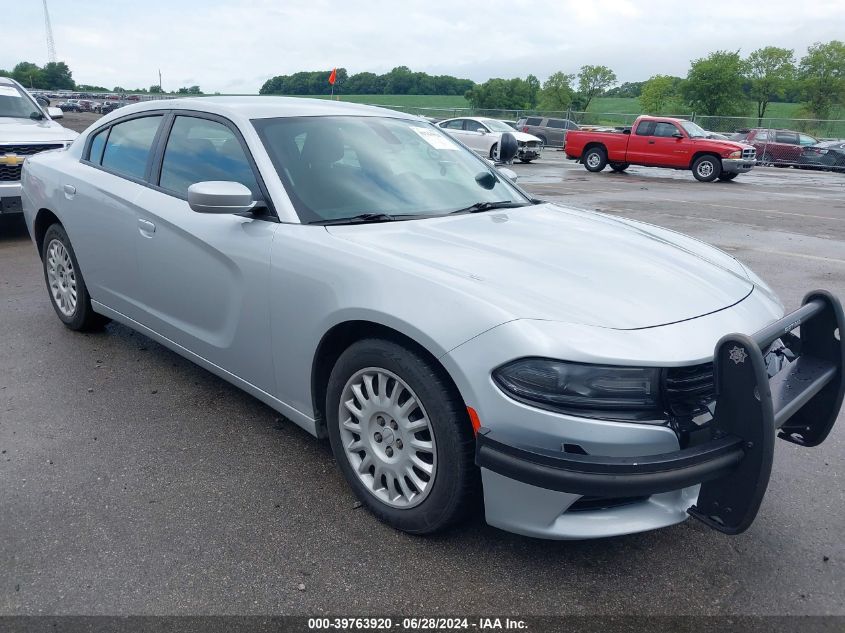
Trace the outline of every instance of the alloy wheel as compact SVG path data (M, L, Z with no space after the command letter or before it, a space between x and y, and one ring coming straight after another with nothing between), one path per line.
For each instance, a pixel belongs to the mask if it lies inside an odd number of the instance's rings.
M356 372L347 382L343 389L339 405L339 431L345 454L357 477L369 493L385 504L397 508L411 508L421 503L430 493L436 475L437 463L437 451L433 429L422 402L406 382L394 373L381 368L369 367Z
M76 311L78 298L78 291L75 271L71 257L65 245L59 239L54 239L48 244L46 263L46 267L50 292L53 301L62 314L67 317L73 317Z

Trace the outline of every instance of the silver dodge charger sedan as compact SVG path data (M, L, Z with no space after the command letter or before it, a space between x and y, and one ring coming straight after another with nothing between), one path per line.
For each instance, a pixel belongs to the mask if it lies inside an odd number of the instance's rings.
M384 109L301 98L235 97L150 102L126 107L100 119L65 150L29 157L23 167L23 206L30 234L42 261L50 300L59 319L72 330L96 329L111 319L137 330L248 392L319 438L328 436L339 466L355 494L380 520L417 535L442 529L472 511L481 495L489 524L524 535L560 539L610 536L669 526L692 516L727 534L743 532L756 516L770 478L776 437L808 448L824 441L834 424L843 399L843 311L837 299L823 289L808 292L802 306L787 316L772 289L734 258L697 240L651 225L543 202L528 195L496 167L421 118Z

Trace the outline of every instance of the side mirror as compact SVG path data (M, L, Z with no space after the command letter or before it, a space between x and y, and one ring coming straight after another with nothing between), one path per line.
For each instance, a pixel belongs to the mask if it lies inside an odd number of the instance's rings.
M483 128L480 127L476 129L477 132L483 135L485 135L487 134L487 130Z
M516 183L518 179L518 174L514 171L508 168L502 167L498 168L499 173L506 177L510 182Z
M508 131L502 134L499 143L499 152L498 150L499 161L505 163L510 162L518 154L518 143L514 135Z
M222 214L235 214L249 211L256 205L251 192L246 186L240 183L229 181L205 181L190 185L188 189L188 202L191 209L199 213Z
M63 118L64 114L63 109L56 107L48 107L47 112L50 118L55 119Z
M675 132L672 136L677 139L683 139L684 137L684 135L683 134L679 132Z

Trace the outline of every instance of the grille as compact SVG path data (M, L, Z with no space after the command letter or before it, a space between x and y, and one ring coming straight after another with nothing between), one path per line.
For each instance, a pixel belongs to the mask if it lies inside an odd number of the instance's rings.
M63 144L59 143L57 144L37 144L15 145L0 145L0 156L7 154L15 154L19 156L30 156L46 150L63 148ZM0 181L20 181L22 165L0 165Z
M21 177L21 165L12 166L4 165L0 165L0 181L19 181Z
M15 145L10 145L0 144L0 155L7 153L11 153L23 156L29 156L46 150L62 148L64 144L58 143L53 144L37 144Z
M695 428L707 423L712 419L711 407L715 399L715 385L713 367L712 362L700 365L670 368L666 370L664 381L664 389L668 411L680 428Z
M746 160L756 160L756 149L752 148L747 148L742 150L742 158Z

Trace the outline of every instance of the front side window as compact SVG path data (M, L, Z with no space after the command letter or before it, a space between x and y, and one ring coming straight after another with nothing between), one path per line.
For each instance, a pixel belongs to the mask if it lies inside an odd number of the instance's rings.
M803 134L799 134L799 141L800 145L805 146L809 146L814 145L818 143L817 139L807 135Z
M189 186L198 182L211 181L234 181L245 185L250 189L255 197L260 197L260 192L251 166L237 136L230 128L220 122L189 116L177 116L169 135L163 158L159 185L163 188L186 197Z
M132 119L113 126L106 142L101 163L103 167L110 169L120 174L141 179L144 178L151 148L163 115L155 115L146 117Z
M780 143L789 144L798 144L798 134L790 132L782 132L778 131L776 134L776 142Z
M441 215L465 209L478 203L497 203L518 206L529 204L528 200L485 162L457 143L442 130L423 122L392 118L354 116L260 118L253 123L301 220L305 222L331 222L368 214L385 214L403 219Z
M487 130L485 126L480 122L469 119L466 119L464 128L466 131L477 132L486 132Z
M648 136L652 135L655 125L655 121L643 121L637 125L636 132L636 136Z
M653 135L657 137L673 137L674 134L678 133L678 129L673 124L665 122L657 122L653 131Z
M768 141L768 132L767 130L763 130L757 132L754 137L755 142L756 141Z

